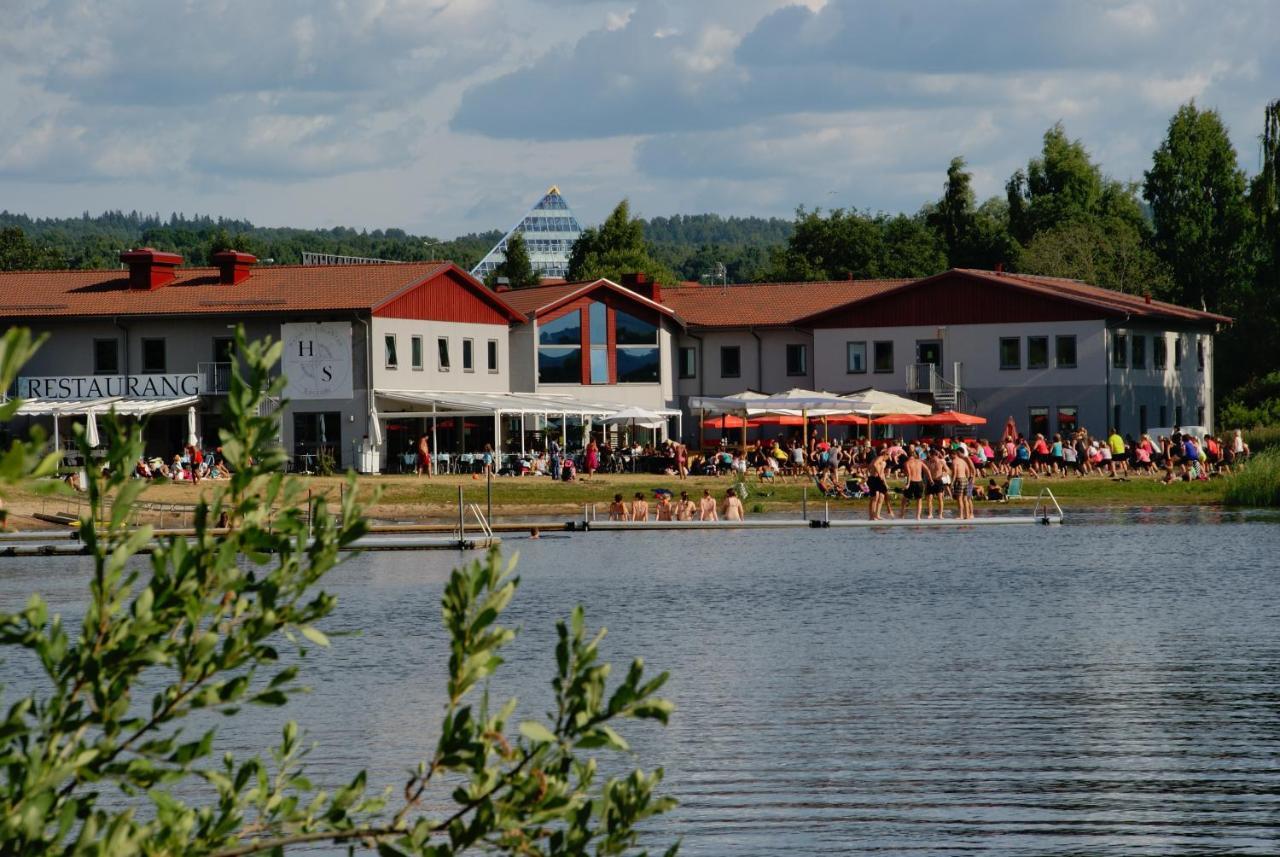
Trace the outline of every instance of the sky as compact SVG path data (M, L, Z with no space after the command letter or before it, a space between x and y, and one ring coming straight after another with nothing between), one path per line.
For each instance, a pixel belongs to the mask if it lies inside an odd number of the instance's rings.
M1264 105L1280 95L1280 3L1267 0L974 0L630 0L0 0L0 209L54 217L112 209L196 213L248 219L259 225L393 227L440 237L512 225L549 185L558 185L582 222L597 223L624 196L643 217L705 212L791 217L797 206L913 212L940 194L950 158L966 157L980 197L1002 193L1007 176L1038 152L1044 130L1059 120L1114 178L1139 181L1177 108L1190 100L1223 114L1246 172L1256 171Z

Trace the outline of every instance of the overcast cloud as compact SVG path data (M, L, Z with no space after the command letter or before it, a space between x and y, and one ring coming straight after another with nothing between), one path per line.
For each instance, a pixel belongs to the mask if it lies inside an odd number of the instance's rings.
M701 0L694 2L583 0L314 0L305 4L238 0L8 0L0 33L0 207L47 217L113 208L239 216L265 225L400 227L441 236L510 225L549 184L558 184L582 219L595 223L624 195L646 216L701 212L789 216L797 205L911 211L938 195L949 158L965 155L983 195L999 193L1009 173L1037 151L1043 130L1060 119L1116 178L1139 180L1172 112L1189 98L1223 112L1247 170L1256 167L1262 107L1280 94L1280 4L1262 0L1161 0L1152 2L895 0Z

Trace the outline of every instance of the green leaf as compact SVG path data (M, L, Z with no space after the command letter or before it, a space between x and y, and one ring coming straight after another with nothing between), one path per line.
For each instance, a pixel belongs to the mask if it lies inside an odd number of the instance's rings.
M529 740L538 743L555 743L558 739L543 723L530 720L521 722L519 728L520 734Z
M300 629L304 637L317 645L327 648L330 644L328 637L313 626L307 625Z

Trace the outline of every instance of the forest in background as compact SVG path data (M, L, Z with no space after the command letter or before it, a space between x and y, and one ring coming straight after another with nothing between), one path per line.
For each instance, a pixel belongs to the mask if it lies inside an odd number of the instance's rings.
M1280 314L1280 101L1263 111L1258 173L1247 176L1218 113L1189 103L1177 111L1141 182L1122 182L1106 175L1081 140L1072 140L1060 123L1045 131L1042 149L1009 177L1004 193L978 203L963 156L954 157L947 168L938 199L925 202L916 212L895 214L852 209L797 209L795 220L703 214L633 219L624 199L604 223L586 230L571 259L570 278L612 276L641 269L660 281L720 279L743 282L927 276L952 267L973 267L1065 277L1228 315L1237 321L1218 337L1217 381L1222 421L1235 425L1280 424L1280 350L1273 345ZM502 236L500 229L443 240L394 228L374 230L259 227L246 220L116 211L70 218L36 218L0 211L0 269L117 267L119 251L142 245L179 253L192 265L204 265L212 253L231 247L257 255L263 264L297 264L305 251L409 261L446 258L469 270ZM510 283L529 283L531 271L508 271Z

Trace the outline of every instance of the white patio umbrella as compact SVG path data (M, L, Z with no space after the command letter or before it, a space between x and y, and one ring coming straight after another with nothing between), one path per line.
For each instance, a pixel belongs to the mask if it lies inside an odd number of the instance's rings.
M86 438L88 445L92 448L97 448L100 444L100 437L96 417L96 411L91 408L86 411Z
M632 406L618 411L601 421L606 424L620 424L629 423L633 426L639 425L649 428L656 428L662 426L666 421L665 417L655 412L640 407Z
M907 414L921 416L930 415L933 410L931 405L883 391L871 388L843 397L857 408L853 412L868 418L867 431L868 440L872 436L874 417L892 414Z
M197 433L197 420L196 411L193 405L188 408L188 433L187 444L191 446L198 446L200 442Z

